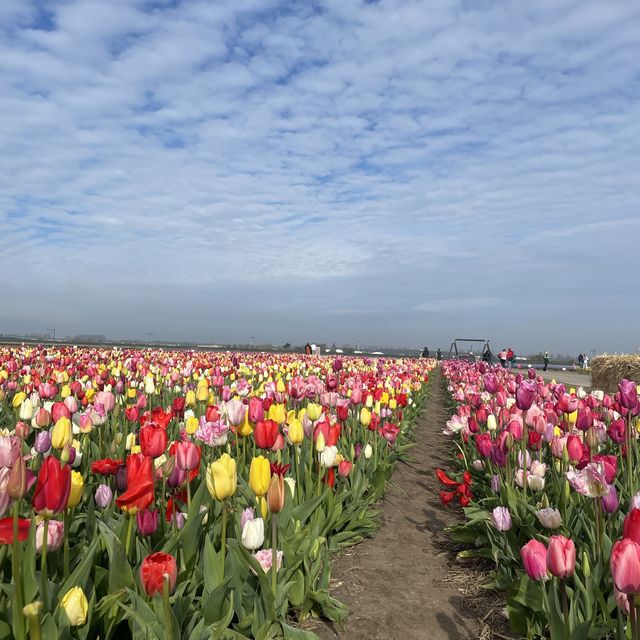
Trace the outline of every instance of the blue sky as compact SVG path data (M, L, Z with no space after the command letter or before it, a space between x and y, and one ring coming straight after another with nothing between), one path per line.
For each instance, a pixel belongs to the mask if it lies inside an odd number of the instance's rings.
M0 292L0 331L36 331L55 326L60 334L87 333L139 337L152 330L160 338L228 342L305 340L447 347L453 337L477 333L522 351L636 350L640 343L636 327L640 305L637 250L640 227L640 4L623 0L539 0L535 2L478 0L277 2L268 1L4 0L0 5Z

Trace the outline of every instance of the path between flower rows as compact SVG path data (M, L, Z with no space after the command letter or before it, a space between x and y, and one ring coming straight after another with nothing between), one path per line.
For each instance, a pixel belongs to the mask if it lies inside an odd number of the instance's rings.
M440 433L448 416L441 374L434 371L431 394L415 431L417 444L411 451L413 462L398 464L392 480L401 490L390 487L381 506L380 527L374 536L335 559L332 576L335 583L331 593L349 606L351 613L343 630L325 624L313 630L324 640L344 639L349 640L463 640L480 638L476 615L470 612L465 594L469 582L474 580L473 574L453 565L451 554L444 548L442 531L456 516L441 506L438 497L439 486L434 476L435 467L448 467L450 442Z

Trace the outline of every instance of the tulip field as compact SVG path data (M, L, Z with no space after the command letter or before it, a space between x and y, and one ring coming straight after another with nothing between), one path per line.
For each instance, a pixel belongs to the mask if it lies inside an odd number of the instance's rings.
M310 616L342 621L347 608L329 593L331 551L357 543L376 529L376 504L397 461L406 455L416 417L425 399L429 372L436 361L264 354L59 347L0 347L0 638L264 639L310 639L316 636L303 624ZM602 507L599 543L603 559L614 522ZM606 564L591 557L595 549L584 548L591 561L591 581L602 575ZM577 500L568 495L562 507L580 517ZM450 370L452 386L470 372ZM593 628L612 618L601 610ZM498 578L517 572L511 565ZM469 416L461 403L460 420ZM501 553L508 554L510 547L503 543ZM521 587L533 592L533 582Z
M621 379L616 394L565 388L564 384L547 383L531 369L522 374L480 363L447 361L442 364L454 413L443 430L454 441L456 454L451 466L456 471L437 470L443 504L461 504L464 509L464 523L450 527L450 536L468 547L458 556L486 558L493 566L490 588L506 591L507 611L512 628L520 637L561 639L612 638L636 640L639 636L640 584L640 449L638 445L640 405L636 383Z

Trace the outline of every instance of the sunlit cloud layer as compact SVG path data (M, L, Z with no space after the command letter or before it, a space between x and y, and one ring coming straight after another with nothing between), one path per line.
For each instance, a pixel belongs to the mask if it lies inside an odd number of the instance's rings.
M163 338L248 342L250 337L275 343L307 341L446 346L456 334L477 333L524 350L636 349L639 300L637 245L640 228L640 96L637 57L640 46L640 6L635 2L590 0L366 2L175 1L87 0L56 2L5 0L0 5L0 274L0 332L58 327L59 334L87 333L139 337L150 331Z

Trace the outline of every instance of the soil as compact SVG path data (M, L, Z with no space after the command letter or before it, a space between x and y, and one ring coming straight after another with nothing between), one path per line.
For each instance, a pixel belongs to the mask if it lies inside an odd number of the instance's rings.
M313 629L323 640L472 640L509 637L500 611L503 606L500 598L481 589L481 584L486 581L486 565L456 563L454 547L444 532L445 526L461 520L460 508L442 507L439 498L440 486L434 475L437 467L447 468L451 459L451 441L441 433L448 416L442 375L438 372L433 375L430 398L415 430L416 446L411 450L412 462L398 464L392 479L396 487L390 486L381 505L380 527L375 535L337 557L332 570L332 594L349 606L351 612L342 629L324 621Z

